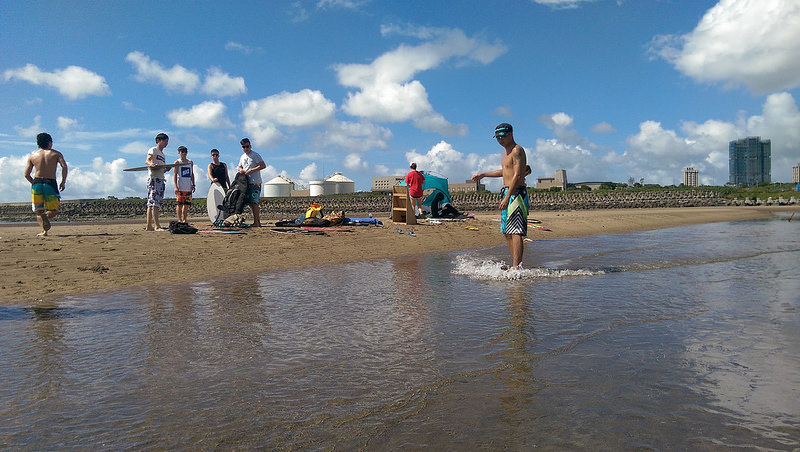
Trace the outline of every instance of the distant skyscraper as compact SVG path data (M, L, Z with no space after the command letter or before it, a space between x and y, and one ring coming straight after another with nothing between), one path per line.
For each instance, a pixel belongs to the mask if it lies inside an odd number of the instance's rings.
M729 182L734 185L753 186L762 183L767 183L771 182L771 140L761 140L761 137L749 137L729 142Z
M683 170L683 185L697 187L699 184L699 172L692 167L688 167Z
M792 179L793 183L798 184L800 184L800 163L798 163L798 165L793 167L792 170Z

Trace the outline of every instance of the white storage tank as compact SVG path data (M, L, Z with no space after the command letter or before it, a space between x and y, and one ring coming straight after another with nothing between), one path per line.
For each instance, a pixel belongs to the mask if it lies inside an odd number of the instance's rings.
M313 197L325 195L324 186L325 181L321 180L314 180L309 182L309 196Z
M351 194L355 192L355 184L353 180L351 180L340 173L335 173L326 181L333 184L333 190L330 194Z
M294 183L282 176L277 176L264 184L263 197L273 198L290 197L294 187Z

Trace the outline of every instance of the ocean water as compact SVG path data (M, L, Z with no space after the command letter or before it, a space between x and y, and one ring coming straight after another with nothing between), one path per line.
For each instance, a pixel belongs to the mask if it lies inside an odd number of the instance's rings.
M498 269L508 253L505 247L267 273L66 298L49 307L13 306L0 308L0 449L93 449L404 449L715 450L721 449L796 450L800 447L800 222L781 219L709 224L627 234L538 241L527 244L523 270L506 272Z

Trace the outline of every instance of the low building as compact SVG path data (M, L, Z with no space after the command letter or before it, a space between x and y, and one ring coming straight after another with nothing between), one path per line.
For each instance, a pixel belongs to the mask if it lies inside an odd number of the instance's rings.
M596 190L600 189L605 182L597 181L588 181L584 182L580 182L572 183L568 184L568 188L572 188L583 189L583 187L587 187L591 190Z
M372 186L371 191L376 192L383 192L388 193L392 192L392 187L396 185L405 180L405 176L383 176L379 177L372 177Z
M564 191L567 189L568 183L567 179L566 170L560 169L555 171L554 177L538 177L536 187L538 189L549 189L553 187L557 187Z
M466 180L465 183L459 184L448 184L448 190L451 192L472 192L485 191L485 185L471 180Z

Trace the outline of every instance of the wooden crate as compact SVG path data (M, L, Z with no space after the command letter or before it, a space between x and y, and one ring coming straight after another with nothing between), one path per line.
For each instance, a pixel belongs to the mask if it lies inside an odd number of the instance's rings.
M397 185L393 187L392 200L392 221L396 223L404 223L408 225L413 225L417 224L415 213L411 200L408 193L408 187L406 186Z

